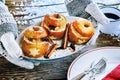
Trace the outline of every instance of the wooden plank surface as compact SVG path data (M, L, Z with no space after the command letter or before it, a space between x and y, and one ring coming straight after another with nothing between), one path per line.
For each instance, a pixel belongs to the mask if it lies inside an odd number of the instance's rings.
M97 40L96 44L95 45L87 46L85 48L74 54L60 59L47 62L42 62L39 66L35 66L35 68L31 70L28 70L15 65L6 60L4 57L0 57L0 80L67 80L67 72L70 65L75 58L84 52L90 49L96 48L96 47L113 46L120 46L120 42L117 39L117 37L104 34L101 33ZM42 4L42 5L44 4L45 6L40 6L39 9L39 15L35 16L37 17L38 16L39 18L35 19L35 21L40 19L41 18L42 19L44 15L48 13L52 13L56 12L61 13L67 15L68 15L66 11L65 6L64 4L56 5L55 4L59 4L55 2L55 3L53 6L53 2L50 1L56 1L54 0L40 0L43 1ZM46 6L47 4L43 3L46 1L48 1L50 6ZM58 2L63 3L63 0L55 0ZM18 26L22 28L23 28L22 31L25 28L22 26ZM7 0L9 2L14 0ZM35 11L35 7L33 7L34 9ZM20 0L15 0L18 1ZM10 6L9 4L8 6Z
M42 62L38 67L37 65L34 69L30 70L24 69L14 65L9 62L5 59L3 58L5 57L0 57L0 80L67 80L67 72L69 67L71 63L75 58L81 54L86 51L97 47L112 46L120 46L120 42L117 39L117 37L104 34L101 33L97 40L97 41L95 45L87 46L85 48L74 54L60 59L47 62Z
M48 1L44 0L36 0L32 1L28 0L23 0L23 2L18 0L19 1L15 0L14 1L14 2L10 0L7 0L6 3L6 4L8 7L10 11L15 17L16 22L19 24L18 22L22 21L21 22L26 20L26 22L27 20L29 24L31 24L38 23L36 22L42 20L45 15L48 14L57 13L65 15L65 16L69 14L68 13L66 7L64 3L64 0L56 0L58 1L54 0L46 0ZM30 2L27 2L28 1ZM34 23L31 23L32 22Z

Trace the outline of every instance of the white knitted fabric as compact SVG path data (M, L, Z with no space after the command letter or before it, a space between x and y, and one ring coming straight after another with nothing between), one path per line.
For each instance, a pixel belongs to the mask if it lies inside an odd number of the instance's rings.
M7 7L7 6L4 5L4 3L0 2L0 25L6 23L12 23L16 24L16 23L12 15L12 13L11 15Z
M90 17L90 13L89 15L85 10L86 6L92 2L92 0L65 0L65 4L68 12L70 16L75 16L85 18L89 18Z
M64 1L66 5L73 1L74 0L66 0Z

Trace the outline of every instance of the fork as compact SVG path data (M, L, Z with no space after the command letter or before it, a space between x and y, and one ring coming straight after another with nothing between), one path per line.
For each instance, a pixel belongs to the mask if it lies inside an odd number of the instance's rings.
M97 64L95 63L97 65L93 66L92 73L93 73L89 80L95 80L95 75L100 73L105 69L106 65L106 59L104 58L102 58ZM93 62L93 64L94 64L94 63Z
M106 66L106 62L105 58L101 58L100 60L93 62L91 64L90 68L79 74L70 80L81 80L83 77L91 72L93 73L92 76L90 76L89 80L94 80L95 79L95 75L103 71Z

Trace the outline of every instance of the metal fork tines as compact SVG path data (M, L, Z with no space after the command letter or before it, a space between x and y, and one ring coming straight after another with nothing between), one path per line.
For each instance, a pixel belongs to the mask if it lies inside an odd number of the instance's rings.
M106 59L105 58L101 58L98 63L93 66L91 71L92 73L92 77L91 75L89 80L95 80L95 75L102 72L105 68L106 66Z
M89 68L90 69L88 69L83 72L79 74L70 80L81 80L85 75L90 74L89 80L94 80L95 79L95 75L103 71L106 66L106 59L104 58L100 58L102 59L98 59L92 62ZM92 76L91 74L92 72Z

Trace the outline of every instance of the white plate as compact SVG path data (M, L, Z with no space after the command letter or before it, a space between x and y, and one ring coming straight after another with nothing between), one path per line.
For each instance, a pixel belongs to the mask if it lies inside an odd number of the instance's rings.
M85 44L79 45L75 45L76 49L75 52L71 52L70 48L68 47L67 49L63 49L57 50L54 52L53 53L50 58L46 58L42 57L38 58L32 58L24 56L22 57L33 62L46 61L50 61L50 60L62 58L70 55L73 54L79 50L80 50L88 43L89 45L89 42L88 42ZM19 36L16 40L19 45L21 46L21 39L22 41L24 31L29 28L29 27L25 29ZM67 19L67 23L69 23L78 18L78 17L67 16L66 19ZM59 41L56 41L54 42L60 45L61 45L61 40L57 40ZM70 45L70 44L71 43L67 44ZM34 26L29 26L32 27Z
M104 71L99 74L96 75L96 79L94 80L100 80L112 70L119 64L120 64L120 47L103 47L99 48L96 48L88 51L79 56L73 61L68 70L68 72L67 76L68 80L72 80L71 79L85 70L88 69L88 68L93 61L103 57L107 59L107 65ZM83 80L88 80L88 76L87 76L82 79Z

